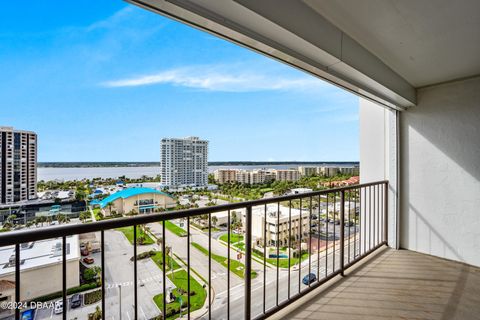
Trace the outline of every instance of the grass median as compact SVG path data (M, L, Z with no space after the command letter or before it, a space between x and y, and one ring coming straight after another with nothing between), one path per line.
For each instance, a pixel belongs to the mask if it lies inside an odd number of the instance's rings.
M173 267L173 271L181 268L181 266L173 259L170 256L166 255L166 263L165 270L168 271ZM157 265L162 271L163 269L163 254L161 251L157 251L154 255L150 257Z
M153 239L147 234L146 234L140 226L137 226L137 243L140 244L144 245L153 244L155 243ZM133 226L131 227L124 227L118 228L115 230L121 231L132 245L133 245Z
M281 268L287 268L292 267L296 264L298 264L299 260L297 257L291 257L290 260L290 266L288 258L279 258L278 261L278 266ZM259 251L254 249L252 251L252 256L256 257L259 260L263 262L264 258L263 253L263 251ZM237 242L239 243L231 244L235 247L240 250L244 253L245 251L245 246L244 242ZM268 258L267 257L266 262L274 266L277 266L277 258ZM302 256L301 261L308 259L308 253L303 253ZM275 250L271 252L276 254L276 250ZM282 253L282 251L279 252Z
M187 231L180 227L170 221L165 221L165 228L169 230L171 232L180 237L186 237L187 235ZM161 222L160 224L162 224Z
M175 284L176 288L172 291L176 298L181 296L182 300L182 307L184 308L187 306L188 298L187 292L188 288L188 275L185 270L181 270L168 275L168 278ZM190 277L190 312L201 309L207 297L207 293L201 284L192 277ZM167 303L167 308L166 319L177 319L180 315L180 303L178 299L171 303ZM160 310L163 310L163 294L159 294L154 296L153 300ZM186 311L182 312L186 314Z
M243 235L232 233L230 233L230 240L231 244L236 243L240 241L243 241L244 237ZM228 233L224 234L220 237L220 241L221 240L225 242L228 243Z
M230 271L242 278L244 278L244 271L245 267L244 264L236 260L231 258L230 261ZM226 268L228 269L228 258L212 253L211 254L212 259L216 261ZM208 250L199 244L194 242L192 242L192 246L199 250L200 251L207 256L209 255L209 254ZM251 273L252 279L256 277L257 275L256 271L251 271Z

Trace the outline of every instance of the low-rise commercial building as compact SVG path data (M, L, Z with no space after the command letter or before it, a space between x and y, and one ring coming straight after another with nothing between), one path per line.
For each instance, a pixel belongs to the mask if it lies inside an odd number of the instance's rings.
M26 243L21 244L20 251L20 275L21 279L20 284L20 297L21 301L30 301L45 295L48 295L60 291L62 287L62 238L51 239ZM0 302L11 302L15 301L15 250L14 246L0 248ZM66 255L67 270L66 274L67 284L67 288L75 287L80 285L80 277L79 264L80 256L79 239L78 235L66 237L66 246L67 250Z
M154 189L146 188L129 188L115 193L111 195L99 202L100 207L104 215L109 215L113 213L123 214L132 212L141 213L149 213L161 208L165 209L175 207L176 203L175 199L171 195Z

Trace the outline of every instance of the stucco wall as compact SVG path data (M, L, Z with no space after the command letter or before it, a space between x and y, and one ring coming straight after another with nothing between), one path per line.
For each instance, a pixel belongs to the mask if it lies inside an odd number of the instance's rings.
M397 213L398 182L397 161L397 112L383 107L366 99L360 98L359 116L360 158L360 183L366 183L383 180L389 180L388 203L388 242L391 247L398 248ZM366 190L361 192L361 202L365 204L361 209L361 218L368 226L369 222L369 212L365 212L365 208L369 208L370 193ZM367 229L364 233L368 233Z
M38 297L54 293L62 290L62 263L54 263L47 266L31 269L21 271L21 300L26 301L33 300ZM79 259L74 259L67 262L67 273L66 277L67 281L67 288L76 287L80 285L79 264ZM16 276L12 274L1 278L4 279L14 281Z
M176 200L164 195L152 193L148 193L146 194L136 195L125 199L121 198L117 199L112 202L112 209L118 213L124 214L129 212L133 210L137 212L138 206L135 206L135 202L142 200L148 200L153 199L156 206L166 208L172 207L176 205ZM104 209L105 214L109 215L110 212L107 206Z
M400 123L401 131L401 212L400 216L401 246L416 251L480 266L480 78L476 78L422 89L418 93L418 105L401 114Z

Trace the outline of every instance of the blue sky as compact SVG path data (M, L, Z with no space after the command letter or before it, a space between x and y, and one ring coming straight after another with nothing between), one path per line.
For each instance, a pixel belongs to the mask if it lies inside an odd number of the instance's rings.
M297 70L200 31L120 1L58 1L36 0L23 7L11 1L3 4L0 14L0 124L38 132L39 140L39 161L159 161L159 144L162 137L200 136L210 141L210 160L293 161L358 161L358 97Z

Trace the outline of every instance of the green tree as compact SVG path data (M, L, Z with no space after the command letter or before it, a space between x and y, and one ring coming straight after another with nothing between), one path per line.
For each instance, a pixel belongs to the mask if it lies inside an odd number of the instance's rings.
M83 273L83 279L88 283L92 282L101 276L101 268L97 266L95 266L91 268L86 268Z
M56 217L57 220L59 224L66 223L68 223L70 220L70 218L64 214L60 213L58 213Z
M101 320L102 318L102 311L99 306L96 306L95 311L95 312L89 314L88 316L88 320Z
M86 211L80 213L79 218L83 223L88 219L92 216L91 215L90 212Z

